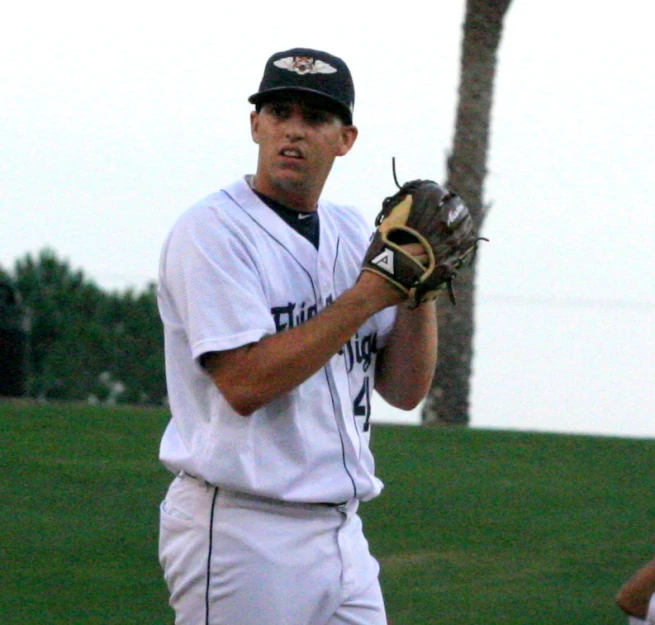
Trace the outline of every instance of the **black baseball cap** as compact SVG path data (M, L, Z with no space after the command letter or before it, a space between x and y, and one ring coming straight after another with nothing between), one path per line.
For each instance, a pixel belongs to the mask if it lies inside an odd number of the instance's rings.
M326 52L305 48L295 48L273 54L267 61L258 92L247 98L251 104L260 105L278 95L288 91L299 91L320 96L327 99L347 124L351 124L354 107L354 85L350 71L343 60Z

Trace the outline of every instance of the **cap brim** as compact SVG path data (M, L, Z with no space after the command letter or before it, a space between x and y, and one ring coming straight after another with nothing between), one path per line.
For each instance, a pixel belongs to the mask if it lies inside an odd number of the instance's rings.
M287 92L300 92L314 95L323 100L332 104L337 111L342 115L347 124L352 124L352 114L348 107L341 102L331 97L320 91L303 87L286 86L276 87L255 93L248 98L249 103L257 105L263 103L273 98L277 95Z

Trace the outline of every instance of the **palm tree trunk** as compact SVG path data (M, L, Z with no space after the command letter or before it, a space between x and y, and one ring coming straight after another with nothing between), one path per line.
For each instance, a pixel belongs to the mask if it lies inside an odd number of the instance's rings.
M469 208L480 232L486 214L483 199L483 191L490 131L490 120L497 55L502 33L503 21L511 0L467 0L463 32L459 99L452 152L448 160L448 186L460 195ZM454 308L445 296L438 300L439 322L439 358L432 387L423 407L422 418L424 424L467 425L469 421L469 400L473 353L475 282L475 264L460 273L455 283L457 304Z

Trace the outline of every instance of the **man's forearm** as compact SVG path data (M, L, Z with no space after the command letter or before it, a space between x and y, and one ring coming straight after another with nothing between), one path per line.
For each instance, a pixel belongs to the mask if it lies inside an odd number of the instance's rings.
M437 319L435 302L429 302L411 310L403 306L399 306L396 321L378 360L376 375L376 389L387 402L396 407L407 410L415 408L429 391L437 361Z
M353 288L343 294L331 305L303 324L277 334L265 337L258 342L233 350L213 353L208 356L205 365L217 386L238 413L246 416L283 394L291 391L319 370L355 333L369 317L386 307L395 304L402 296L394 289L372 274L367 274Z

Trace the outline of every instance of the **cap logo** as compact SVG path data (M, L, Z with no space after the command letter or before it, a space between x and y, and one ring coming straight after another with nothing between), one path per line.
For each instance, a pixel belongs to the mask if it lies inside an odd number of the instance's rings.
M330 74L338 71L329 64L320 60L304 56L298 56L296 57L285 57L274 62L274 66L294 72L301 75L308 74Z

